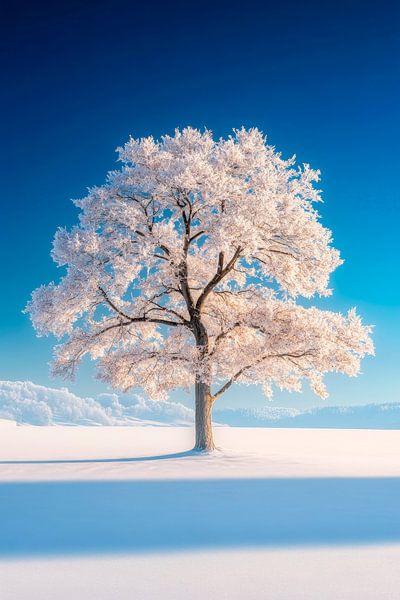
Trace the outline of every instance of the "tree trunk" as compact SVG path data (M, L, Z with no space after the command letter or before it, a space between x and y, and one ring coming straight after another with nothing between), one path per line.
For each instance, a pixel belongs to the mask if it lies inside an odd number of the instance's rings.
M212 410L212 402L210 388L208 384L196 380L195 389L195 450L208 451L215 449L213 438L211 414Z

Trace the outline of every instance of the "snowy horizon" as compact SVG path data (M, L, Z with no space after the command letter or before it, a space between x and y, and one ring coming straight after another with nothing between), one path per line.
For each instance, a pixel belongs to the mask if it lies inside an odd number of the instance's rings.
M179 402L169 401L154 401L137 394L132 394L124 396L113 393L102 393L94 397L82 397L70 391L67 387L55 388L39 385L29 381L0 381L0 419L12 420L19 424L36 425L127 426L141 425L176 426L189 426L193 424L194 410ZM400 429L400 402L381 402L355 406L329 405L308 409L289 408L267 404L260 408L217 408L212 412L215 425L225 425L237 427L308 428Z

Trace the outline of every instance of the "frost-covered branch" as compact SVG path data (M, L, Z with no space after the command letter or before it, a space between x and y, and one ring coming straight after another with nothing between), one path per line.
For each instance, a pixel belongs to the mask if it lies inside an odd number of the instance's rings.
M99 289L103 296L106 302L116 313L128 321L126 322L121 322L121 325L126 325L130 323L137 323L144 322L162 324L160 325L176 326L180 325L186 322L180 315L171 309L167 309L163 306L159 305L150 300L150 303L156 305L158 310L165 312L171 313L180 318L180 322L171 321L166 319L161 319L148 316L150 312L155 309L150 308L146 310L145 308L143 316L132 317L128 315L119 309L109 298L106 292L99 286Z
M218 265L217 270L213 278L209 281L200 295L197 301L196 306L197 311L200 311L205 301L212 290L223 280L226 275L230 273L234 266L239 256L240 256L241 249L240 245L236 250L232 257L224 267L224 253L220 251L218 258Z
M259 358L253 363L248 364L240 369L212 396L214 401L224 393L248 370L255 367L264 361L268 359L289 359L301 358L312 354L312 350L307 352L293 353L271 354L267 354Z

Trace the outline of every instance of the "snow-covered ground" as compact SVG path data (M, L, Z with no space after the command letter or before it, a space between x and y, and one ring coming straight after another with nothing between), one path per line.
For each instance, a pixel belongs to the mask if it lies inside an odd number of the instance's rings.
M167 600L199 599L342 600L396 599L400 598L400 431L215 428L216 441L224 450L208 456L196 456L186 451L192 444L192 429L179 427L103 427L17 426L11 421L0 421L0 600L82 600L151 600L161 597Z

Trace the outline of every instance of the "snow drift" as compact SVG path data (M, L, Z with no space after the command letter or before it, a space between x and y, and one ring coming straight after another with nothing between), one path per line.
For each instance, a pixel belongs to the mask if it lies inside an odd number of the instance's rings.
M189 423L193 420L193 411L179 403L146 400L138 396L120 398L115 394L101 394L95 399L89 397L83 398L72 393L66 388L56 389L34 384L28 381L0 381L0 418L14 420L18 423L41 425L59 424L70 425L133 425L138 422L142 424L147 421L152 423L177 425Z

